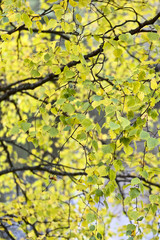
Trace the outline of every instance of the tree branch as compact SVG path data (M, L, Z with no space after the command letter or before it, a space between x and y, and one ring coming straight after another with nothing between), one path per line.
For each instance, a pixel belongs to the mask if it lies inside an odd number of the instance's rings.
M138 176L139 179L150 185L160 188L160 184L149 181L142 177ZM127 178L131 178L132 179L138 177L136 176L131 175L127 174L129 175L117 175L117 178L126 179Z
M0 97L0 102L1 102L11 96L18 92L20 92L24 90L32 90L40 86L49 81L57 81L59 75L54 74L50 74L45 77L39 80L38 82L34 83L31 84L31 83L22 84L15 88L10 89L10 90ZM129 33L133 35L140 32L143 27L154 23L160 16L160 11L155 17L142 23L139 23L139 26L136 28L129 31ZM84 54L84 59L86 60L90 60L88 59L91 58L103 52L103 44L101 44L97 49L85 55ZM79 61L72 61L62 67L61 68L61 73L64 69L65 66L66 66L70 68L71 67L75 66L81 62ZM114 39L114 40L118 40L120 36L116 36ZM24 26L23 24L20 28L19 26L19 30L24 28Z
M20 92L24 90L32 90L38 87L43 85L45 83L49 81L57 81L59 75L57 75L52 73L50 74L36 82L37 83L29 83L21 84L18 86L9 90L4 95L0 96L0 102L7 99L12 95L13 95L18 92ZM84 55L85 60L89 60L89 58L93 57L102 52L103 52L103 48L101 44L100 47L94 51L86 55ZM61 68L61 73L64 70L65 66L68 66L69 68L77 65L81 61L71 61L66 65L62 67Z
M11 168L0 171L0 176L10 173L14 173L19 171L23 172L24 171L33 171L48 172L50 174L58 176L67 176L71 177L76 176L84 176L82 175L86 176L88 174L84 172L66 172L62 171L64 172L55 171L46 167L41 167L41 165L36 165L38 166L26 166Z

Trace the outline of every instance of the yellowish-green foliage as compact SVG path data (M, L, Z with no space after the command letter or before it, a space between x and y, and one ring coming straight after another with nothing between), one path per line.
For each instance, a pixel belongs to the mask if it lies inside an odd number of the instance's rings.
M0 72L0 181L1 192L0 207L0 230L6 234L4 239L18 239L11 227L15 225L22 239L87 239L91 240L102 239L122 239L135 240L148 238L158 240L160 236L159 219L160 207L160 173L159 150L160 138L159 111L158 106L160 99L159 77L160 61L159 57L160 43L160 7L159 0L139 0L135 1L123 0L58 0L37 1L38 8L32 9L28 0L2 0L0 4L0 49L1 53ZM119 222L118 227L113 222L114 218Z

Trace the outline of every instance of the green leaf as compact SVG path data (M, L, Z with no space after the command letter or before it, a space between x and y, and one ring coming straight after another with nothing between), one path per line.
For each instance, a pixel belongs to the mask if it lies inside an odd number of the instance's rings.
M65 103L62 107L62 111L63 111L69 114L69 115L74 113L75 109L73 105L69 103Z
M133 224L128 224L127 226L127 230L134 231L136 228L137 227Z
M71 127L70 126L66 126L63 130L64 131L70 131L71 129Z
M49 133L51 137L55 137L58 133L58 131L55 127L51 127L48 132L49 132Z
M128 230L127 232L126 230L126 236L128 236L132 234L132 231ZM129 237L127 240L131 240ZM132 240L133 240L133 239L132 238Z
M148 175L148 174L144 169L141 173L141 176L145 178L147 181Z
M50 55L48 53L44 55L44 59L45 61L49 61L50 57Z
M103 192L99 189L98 188L95 192L95 194L99 197L103 196Z
M120 125L111 121L109 124L109 125L111 129L111 130L115 130L121 127L120 126Z
M96 122L95 126L97 133L100 134L101 132L101 128L99 124L97 123Z
M149 196L149 199L151 203L157 203L158 199L158 196L157 195L153 195L153 194Z
M123 128L124 129L130 125L130 121L127 119L123 117L119 116L118 115L118 120L119 120L121 125Z
M142 130L140 134L140 138L144 140L148 140L150 138L150 134L147 132Z
M152 119L157 120L158 115L159 117L159 112L158 114L157 110L154 109L149 112L149 116L153 117L152 118Z
M100 239L102 239L102 235L98 232L97 234L97 238Z
M119 36L119 40L120 40L129 44L133 44L133 36L129 33L125 33L127 34L122 34Z
M34 224L37 220L37 218L32 216L33 217L29 217L29 219L28 219L31 224Z
M157 40L159 40L159 35L158 34L153 32L148 32L150 33L147 33L148 38L152 41Z
M61 105L67 100L65 98L61 98L56 101L56 105Z
M97 150L98 152L98 144L96 140L93 140L92 143L92 145L96 152Z
M116 199L121 200L123 200L123 198L121 194L119 192L116 196Z
M86 219L88 223L90 223L96 220L97 218L97 216L93 213L89 213L86 215Z
M88 239L91 240L96 240L96 237L94 236L92 236Z
M133 199L139 196L140 194L140 193L139 189L135 188L131 188L129 192L129 194L131 198L132 199Z
M139 215L139 213L137 211L129 210L127 213L130 219L132 220L132 219L136 221L138 219Z
M139 188L142 194L144 194L144 186L142 182L139 183Z
M102 96L97 95L93 95L91 98L92 101L100 101L102 98Z
M138 221L142 221L144 219L143 215L142 217L140 217L136 220Z
M67 67L64 68L64 72L65 78L69 79L67 78L73 78L75 76L75 72L71 70Z
M76 139L79 140L85 140L87 137L85 132L82 132L78 134Z
M56 74L60 74L61 73L61 69L57 66L56 65L51 67L53 73Z
M132 184L129 184L131 183L123 185L123 189L125 189Z
M155 204L151 204L150 207L154 215L156 213L157 209L157 205Z
M134 130L129 131L129 137L132 136L136 135L138 130L136 129L132 129Z
M116 176L116 172L114 170L110 169L109 173L109 177L111 181L115 180Z
M103 203L105 204L106 209L110 208L109 207L107 202L106 201L105 199Z
M93 225L89 226L89 230L92 231L96 230L95 229L95 227L96 226Z
M91 120L87 119L84 119L81 124L82 124L82 126L86 128L92 125L92 124Z
M48 131L51 127L46 125L44 125L43 128L44 131Z
M38 140L34 138L32 142L33 142L35 148L39 147L38 146Z
M106 116L113 116L115 113L115 109L113 105L110 105L105 108Z
M82 109L84 111L85 111L89 109L90 105L90 103L89 102L85 102L84 104L83 102Z
M120 170L124 170L124 168L121 160L114 160L113 165L116 171L116 172Z
M107 144L109 145L104 145L102 146L102 150L104 154L111 153L113 153L115 148L114 145L115 144Z
M127 204L131 203L131 199L132 201L131 197L126 197L124 200L124 205L129 205Z
M127 147L131 141L131 139L130 138L122 137L120 140L120 142L124 144L124 146L126 146Z
M12 135L20 133L19 132L19 127L17 125L13 126L13 127L10 131L11 136Z
M146 75L147 74L143 71L140 71L138 75L138 80L140 80L140 81L144 79ZM139 85L139 86L137 93L139 90L141 85L140 82L137 82L138 86ZM138 83L139 83L139 84L138 84Z
M87 180L88 183L93 183L93 179L90 175Z
M30 137L35 137L37 133L37 131L33 131L29 132Z
M149 138L147 141L147 146L149 150L154 149L159 143L158 139L154 138Z
M131 181L131 185L134 186L132 185L136 185L142 182L140 180L139 178L133 178Z
M40 75L40 73L36 70L32 70L31 73L32 76L35 77L39 77Z
M86 116L82 114L78 114L80 113L76 114L76 118L81 122L86 118Z
M25 122L21 122L20 125L21 129L25 132L27 132L31 126L31 123Z

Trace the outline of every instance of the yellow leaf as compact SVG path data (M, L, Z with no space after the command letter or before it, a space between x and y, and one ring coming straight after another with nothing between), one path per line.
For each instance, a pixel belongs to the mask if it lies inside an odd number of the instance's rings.
M136 234L136 230L132 231L131 237L132 235L134 237Z
M156 79L152 79L151 82L151 89L155 90L157 88L157 84Z
M124 93L127 95L130 95L131 93L129 89L125 87L124 89Z
M46 109L49 111L51 108L51 103L50 103L46 105Z
M41 20L41 17L38 15L32 18L34 19L31 20L36 21Z
M11 35L7 34L2 34L1 37L4 41L11 40Z
M138 80L144 80L145 75L146 75L144 71L141 71L138 75Z
M35 139L32 137L28 137L27 140L29 142L31 142Z
M133 89L133 91L135 94L138 93L139 90L141 86L140 82L134 82Z
M69 2L72 7L76 7L77 5L77 3L75 1L71 0L69 0Z
M94 171L96 170L96 167L94 167L86 169L86 173L87 171L88 176L92 176Z
M48 97L51 97L55 92L55 90L53 89L48 89L50 90L46 90L45 93L45 95L46 93Z
M22 19L27 27L30 28L32 27L32 22L29 16L27 15L29 14L23 13L22 15Z
M120 58L122 54L122 50L118 48L116 49L115 49L113 53L114 53L115 57L119 58L119 56Z
M83 227L88 227L88 225L87 221L83 221L82 224Z
M80 14L76 14L76 18L80 23L82 20L82 16Z
M139 92L138 95L138 97L142 102L144 98L144 93L143 92Z
M103 165L97 168L97 172L100 173L97 175L102 176L106 176L107 175L106 166Z
M133 152L133 148L130 146L124 146L124 150L127 155L131 155Z
M47 25L47 29L54 29L57 25L57 21L54 19L50 19Z
M39 30L39 32L41 32L43 28L43 24L42 26L41 22L37 21L36 24Z
M150 102L150 106L153 107L155 106L155 98L151 98Z
M56 0L48 0L47 3L52 3L58 1Z

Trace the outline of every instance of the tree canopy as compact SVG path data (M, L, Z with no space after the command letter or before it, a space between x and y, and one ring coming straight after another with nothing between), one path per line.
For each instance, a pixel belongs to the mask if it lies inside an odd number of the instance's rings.
M160 12L159 0L58 0L40 0L35 10L27 0L1 0L0 5L0 47L1 51L0 76L0 182L1 189L0 208L0 231L5 235L0 239L18 239L13 229L14 226L21 233L19 239L85 239L93 240L100 239L123 239L131 240L148 239L158 240L160 236L159 214L160 210L160 178L159 161L160 127L159 123L160 79L160 60L159 56L160 44ZM118 220L122 214L124 220L117 225L112 223L114 219Z

